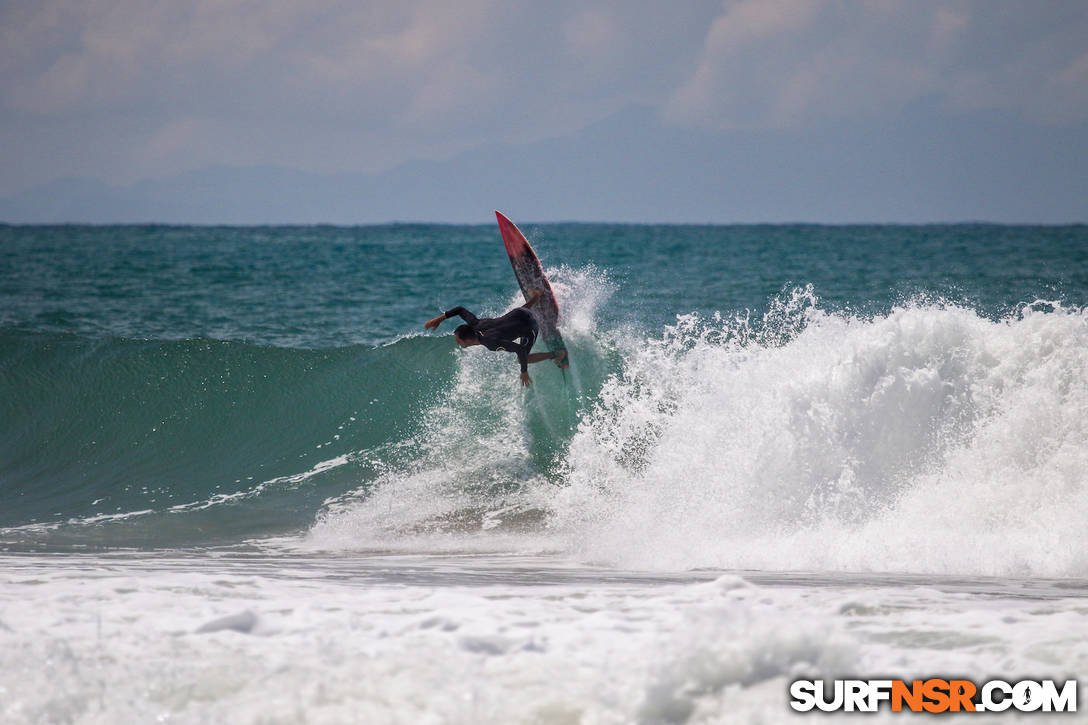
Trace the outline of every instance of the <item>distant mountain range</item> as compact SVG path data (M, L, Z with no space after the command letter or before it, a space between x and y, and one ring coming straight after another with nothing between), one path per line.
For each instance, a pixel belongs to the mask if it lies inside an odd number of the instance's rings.
M909 110L883 128L829 123L818 131L763 130L697 131L665 127L649 109L633 108L602 121L573 136L526 145L477 148L446 161L415 161L381 174L313 174L275 166L212 167L117 187L92 179L64 179L0 200L0 221L15 223L98 223L347 224L398 221L489 222L491 209L504 209L513 219L654 222L913 222L979 220L1002 222L1057 223L1088 220L1088 150L1076 144L1077 128L1040 135L1036 129L1008 118L965 116L952 127L946 123L936 144L924 108Z

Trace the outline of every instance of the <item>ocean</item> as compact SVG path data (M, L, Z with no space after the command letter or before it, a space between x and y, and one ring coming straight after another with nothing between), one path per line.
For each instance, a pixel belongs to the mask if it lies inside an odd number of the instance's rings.
M789 682L801 678L1075 679L1088 663L1088 226L684 226L522 223L553 282L572 367L533 364L531 388L521 388L515 356L455 347L452 321L430 334L422 323L456 304L490 317L521 303L496 227L413 224L354 227L0 226L0 721L7 723L773 723L806 716L790 710ZM975 722L1017 720L1008 712L963 718ZM910 719L885 709L868 721Z

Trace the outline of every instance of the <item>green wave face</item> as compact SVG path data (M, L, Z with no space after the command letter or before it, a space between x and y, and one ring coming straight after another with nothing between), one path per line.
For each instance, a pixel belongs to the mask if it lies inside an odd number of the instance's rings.
M458 351L449 337L404 338L383 347L356 346L324 350L298 350L212 340L144 341L8 331L0 336L0 498L0 541L10 547L210 545L301 530L309 526L327 501L350 494L363 496L382 474L409 469L438 444L453 467L473 461L480 434L503 430L506 413L532 395L522 427L526 435L525 460L536 473L554 472L576 425L578 401L566 376L549 363L534 365L534 390L520 391L515 360L476 351ZM609 361L594 359L587 348L582 367L583 381L599 387ZM434 416L456 411L458 424L437 423Z
M420 407L440 390L456 362L447 339L405 339L384 348L351 347L324 351L292 350L208 340L163 341L91 340L70 336L11 333L0 338L0 493L7 504L0 511L0 527L12 527L98 519L122 530L120 540L160 539L166 526L180 540L216 539L303 525L323 499L373 479L375 466L395 464L398 455L394 443L410 436ZM190 515L151 517L130 515L142 511ZM102 532L82 531L91 541ZM286 495L290 500L260 504Z
M512 355L455 347L448 324L436 335L421 330L423 321L457 304L493 317L522 299L493 227L396 226L357 228L0 227L0 548L171 548L279 540L329 551L424 549L420 536L439 547L492 546L497 550L558 546L588 560L640 566L894 569L898 560L879 551L946 541L924 566L933 571L993 572L1022 560L1028 570L1059 575L1082 571L1083 550L1063 543L1082 539L1084 433L1088 246L1084 227L685 227L554 225L526 229L556 292L572 366L532 365L533 387L522 389ZM997 530L985 519L929 522L928 502L950 495L1014 522ZM985 545L1006 554L946 565L945 552L975 552L993 529L1005 537Z

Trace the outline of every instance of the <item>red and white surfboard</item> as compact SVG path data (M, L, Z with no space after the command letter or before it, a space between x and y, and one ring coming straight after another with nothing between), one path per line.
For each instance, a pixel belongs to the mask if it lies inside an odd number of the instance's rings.
M524 235L515 224L499 211L495 211L502 238L516 277L526 299L537 289L543 289L544 295L530 308L540 322L540 337L551 352L567 349L558 329L559 309L549 281L543 270L538 258ZM561 368L568 368L570 359L565 357L562 361L555 363Z

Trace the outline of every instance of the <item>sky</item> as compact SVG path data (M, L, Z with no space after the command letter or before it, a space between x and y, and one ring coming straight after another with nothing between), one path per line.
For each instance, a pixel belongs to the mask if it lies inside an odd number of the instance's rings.
M4 0L0 9L0 219L9 221L378 222L396 220L486 222L493 207L525 220L720 222L920 222L974 220L1057 223L1088 221L1088 2L982 0L693 0L689 2L355 0Z

